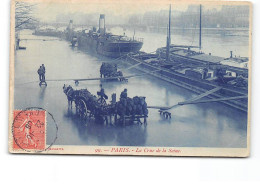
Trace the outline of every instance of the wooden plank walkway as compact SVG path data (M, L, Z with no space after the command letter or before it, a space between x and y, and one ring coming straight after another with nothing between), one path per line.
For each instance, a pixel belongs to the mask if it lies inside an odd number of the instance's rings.
M186 101L194 101L200 99L209 95L213 93L218 91L224 87L217 87L213 89L199 95L195 97L188 100Z
M235 100L239 99L248 98L248 96L246 95L242 96L228 97L219 98L211 99L200 100L200 99L209 95L222 89L222 87L217 87L215 88L197 96L188 100L182 102L178 102L178 103L173 105L173 106L166 107L152 106L148 106L148 108L151 108L163 110L169 110L173 108L177 107L181 105L196 104L201 103L218 102L222 101Z
M234 100L248 98L248 96L237 96L235 97L229 97L219 98L213 99L199 100L191 101L179 102L178 105L182 105L193 104L203 103L214 102L225 101L230 100Z

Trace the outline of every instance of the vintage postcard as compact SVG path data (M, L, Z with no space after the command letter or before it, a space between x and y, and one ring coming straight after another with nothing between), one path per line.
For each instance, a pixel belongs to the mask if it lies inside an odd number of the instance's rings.
M10 153L117 155L186 156L248 157L250 152L250 111L251 69L252 3L242 1L219 1L131 0L12 0L11 5L10 71L9 145Z

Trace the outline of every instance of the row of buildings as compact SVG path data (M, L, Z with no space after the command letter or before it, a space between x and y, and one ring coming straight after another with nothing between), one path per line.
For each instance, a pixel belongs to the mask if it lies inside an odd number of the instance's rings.
M205 7L202 8L202 21L203 27L214 28L248 28L249 24L249 6L224 6L208 9ZM142 15L132 15L129 19L128 23L131 25L136 26L140 25L147 26L162 27L166 27L168 23L168 10L163 10L159 11L147 12ZM190 5L185 12L173 10L172 15L172 24L174 27L185 28L193 28L198 27L199 23L199 5Z

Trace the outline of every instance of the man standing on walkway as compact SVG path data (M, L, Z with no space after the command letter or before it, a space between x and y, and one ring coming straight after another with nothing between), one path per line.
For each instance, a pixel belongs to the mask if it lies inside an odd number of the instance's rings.
M37 72L38 73L40 82L42 82L42 78L43 70L41 65Z
M37 72L39 76L40 83L39 84L40 86L43 85L47 86L47 84L45 80L45 72L46 72L44 64L42 64L38 70Z
M42 81L46 82L45 81L45 72L46 72L44 64L43 63L41 67L42 67L43 74L42 72Z

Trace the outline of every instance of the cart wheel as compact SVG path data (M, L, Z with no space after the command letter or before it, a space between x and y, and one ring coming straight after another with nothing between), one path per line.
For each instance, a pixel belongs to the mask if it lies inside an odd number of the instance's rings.
M77 104L78 104L78 113L80 117L80 118L85 119L88 117L87 108L85 101L82 99L80 99Z

